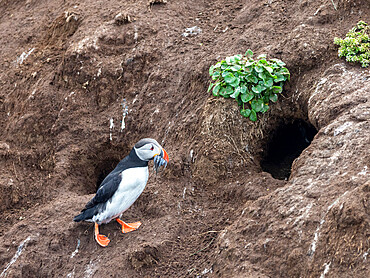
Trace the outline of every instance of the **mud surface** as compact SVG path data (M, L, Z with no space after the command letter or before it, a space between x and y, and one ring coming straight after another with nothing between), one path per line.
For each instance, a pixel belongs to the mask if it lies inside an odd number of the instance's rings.
M0 252L0 277L369 277L370 273L368 253L370 248L370 186L369 182L370 152L370 71L338 59L333 37L343 37L360 19L370 23L369 0L304 1L177 1L80 1L2 0L0 4L1 59L0 68ZM89 223L74 223L72 219L93 195L98 185L139 139L145 137L154 137L169 151L170 163L167 169L156 176L152 170L146 190L122 218L128 222L140 220L143 224L138 231L123 235L117 223L102 224L101 232L109 236L111 242L107 248L100 248L93 239L93 225ZM236 103L229 100L216 99L206 93L209 83L208 68L217 61L231 55L244 52L249 48L258 54L283 60L291 73L291 81L285 85L283 96L255 124L241 117ZM299 121L312 127L314 138L287 170L289 177L282 178L262 170L261 163L270 151L280 127L293 125Z

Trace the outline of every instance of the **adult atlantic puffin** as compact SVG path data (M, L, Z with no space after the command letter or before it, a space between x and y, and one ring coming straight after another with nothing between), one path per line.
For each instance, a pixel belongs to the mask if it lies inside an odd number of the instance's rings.
M121 160L113 171L108 174L101 184L96 194L86 205L79 215L75 216L73 220L79 222L84 220L95 223L95 238L99 245L104 247L108 245L110 241L105 235L99 234L99 225L110 222L114 218L122 227L122 232L127 233L136 230L141 224L140 222L130 223L126 223L120 220L121 215L132 205L141 194L146 186L149 175L148 164L149 160L154 160L154 167L157 173L160 166L166 167L169 161L169 157L167 153L156 140L149 138L144 138L137 142L127 157Z

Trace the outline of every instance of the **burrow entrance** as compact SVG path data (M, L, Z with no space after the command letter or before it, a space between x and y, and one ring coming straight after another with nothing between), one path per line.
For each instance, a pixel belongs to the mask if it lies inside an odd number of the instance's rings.
M83 195L96 193L101 184L104 179L130 151L125 145L112 145L109 143L102 145L98 148L93 149L91 148L83 150L74 155L71 160L74 162L71 166L71 172L79 181L76 185L71 188L71 190L79 194Z
M96 182L96 190L99 188L102 182L109 173L116 167L120 160L115 158L108 158L98 163L98 164L95 169L95 175L97 179Z
M266 172L270 173L275 179L286 180L290 177L292 162L293 164L294 159L298 157L304 149L308 147L313 139L317 131L313 125L301 119L296 119L288 122L281 123L273 133L265 149L265 154L261 161L261 168Z

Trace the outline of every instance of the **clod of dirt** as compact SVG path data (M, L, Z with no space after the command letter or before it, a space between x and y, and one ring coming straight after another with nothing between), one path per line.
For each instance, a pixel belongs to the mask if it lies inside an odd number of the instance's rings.
M132 23L130 22L134 21L134 18L128 14L123 12L121 12L117 14L114 19L114 23L119 26L127 23Z
M147 7L148 5L149 11L153 5L156 4L166 4L167 2L167 0L148 0Z
M3 155L4 156L9 153L10 147L7 143L3 142L0 142L0 155Z
M139 250L135 250L132 254L129 255L129 260L133 268L138 269L151 266L154 264L157 264L160 257L160 255L159 251L156 247L148 245L144 245L139 248Z
M74 34L78 28L81 22L80 15L74 12L65 11L63 14L56 18L49 28L45 36L43 41L41 43L42 46L62 46L66 39Z

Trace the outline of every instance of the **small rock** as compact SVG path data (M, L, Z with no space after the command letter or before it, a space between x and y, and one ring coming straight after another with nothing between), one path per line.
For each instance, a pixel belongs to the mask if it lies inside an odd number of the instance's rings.
M119 26L120 25L121 25L132 22L133 20L132 16L130 16L130 15L126 13L121 12L117 14L114 19L114 23Z
M10 147L7 143L3 142L0 142L0 150L4 150L7 151L11 148Z

